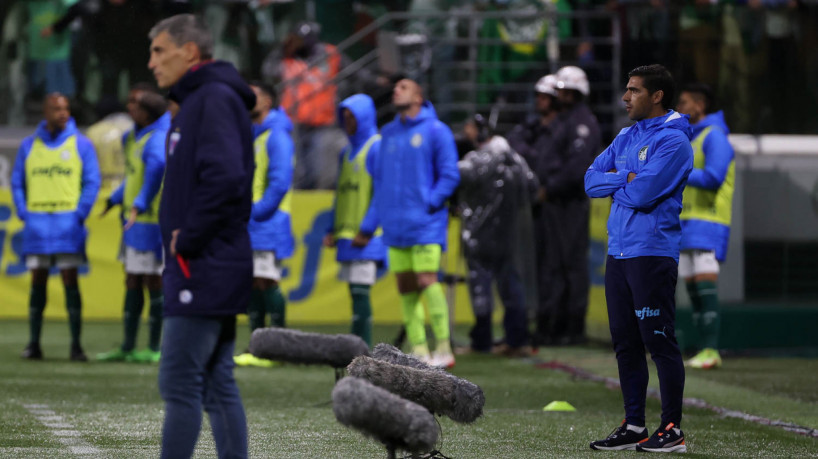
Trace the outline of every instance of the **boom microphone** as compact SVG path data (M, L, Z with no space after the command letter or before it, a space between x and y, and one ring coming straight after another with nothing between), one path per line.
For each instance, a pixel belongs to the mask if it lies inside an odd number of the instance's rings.
M349 334L340 334L332 335L299 331L291 329L277 328L264 328L253 331L249 344L249 351L256 357L277 361L284 361L292 363L312 365L327 365L337 368L345 368L355 357L369 354L369 349L366 343L358 336Z
M423 452L432 450L438 439L438 427L432 414L425 408L413 402L404 399L363 379L352 377L345 377L336 384L332 392L333 411L339 422L372 437L386 445L391 455L396 447L412 452Z
M360 356L355 358L346 369L351 376L362 378L401 397L417 403L436 413L446 415L456 422L469 423L474 421L481 415L485 400L483 392L477 385L448 373L434 369L423 369L395 364L365 356Z

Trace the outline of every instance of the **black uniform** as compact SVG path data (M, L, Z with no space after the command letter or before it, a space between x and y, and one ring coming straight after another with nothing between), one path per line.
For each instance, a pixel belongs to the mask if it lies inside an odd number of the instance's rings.
M539 304L536 312L537 320L534 344L572 343L584 340L589 284L588 261L589 233L589 200L584 190L584 173L598 153L601 140L597 120L585 103L579 102L568 109L547 127L538 122L519 126L509 135L511 145L528 159L546 192L546 200L536 211L536 226Z

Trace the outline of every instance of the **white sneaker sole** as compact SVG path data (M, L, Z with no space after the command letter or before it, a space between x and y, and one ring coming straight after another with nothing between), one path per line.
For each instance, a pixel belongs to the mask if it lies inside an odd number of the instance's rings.
M633 444L627 444L614 447L592 446L591 445L591 449L605 451L622 451L627 450L632 451L636 450L637 443Z
M647 448L641 447L637 450L639 451L657 453L686 453L687 451L686 445L682 444L683 445L677 445L667 448Z

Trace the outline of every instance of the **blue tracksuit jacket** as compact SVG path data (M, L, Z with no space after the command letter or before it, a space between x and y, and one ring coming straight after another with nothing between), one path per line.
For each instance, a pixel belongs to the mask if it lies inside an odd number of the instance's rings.
M262 123L254 126L254 136L258 137L267 131L271 131L266 146L269 161L267 173L267 186L260 200L253 204L250 221L248 226L253 250L272 251L279 260L291 257L294 251L295 243L291 227L291 216L289 210L280 209L280 205L285 196L290 190L292 184L294 147L291 135L293 125L283 108L279 107L271 111Z
M437 119L436 113L430 101L425 101L419 114L414 118L401 120L400 115L381 129L381 149L374 166L374 215L367 215L361 226L361 231L372 234L380 220L385 244L392 247L407 247L424 244L438 244L446 248L448 215L444 204L458 186L460 179L457 163L458 158L454 139L450 128Z
M54 136L48 131L45 120L39 124L34 135L25 138L19 148L11 176L11 186L13 199L18 217L25 224L22 234L22 251L24 255L39 254L84 253L86 232L83 223L90 213L101 185L101 178L95 150L89 139L79 133L75 122L72 117L68 122L65 129ZM77 148L82 165L81 192L75 211L65 212L28 212L26 196L26 171L25 166L35 139L39 138L48 148L55 148L61 145L72 136L77 136Z
M682 192L692 169L693 155L690 143L691 132L687 116L670 110L666 115L642 120L622 130L607 149L600 154L585 173L585 190L591 198L612 196L613 200L607 227L609 239L608 254L616 258L630 258L644 256L666 256L678 260L680 248L681 230L679 215L682 207ZM628 184L627 175L632 171L638 175ZM616 173L607 172L616 168Z
M168 130L170 126L170 114L168 112L153 123L141 129L136 130L135 137L137 141L149 134L154 133L143 148L142 159L145 165L144 179L142 187L133 204L140 212L144 212L153 201L155 197L160 191L164 174L165 162L165 144ZM162 248L161 233L157 224L135 222L133 226L123 233L123 242L127 246L140 251L155 251L160 260L162 256ZM125 181L114 192L109 199L112 204L122 204L124 197ZM130 209L123 209L123 216L128 217ZM124 145L130 133L126 133L123 138Z
M705 169L693 169L689 177L687 185L712 190L718 190L724 181L731 163L735 156L734 151L728 140L729 129L726 124L722 110L708 115L698 123L691 126L694 138L708 126L714 126L706 138L702 147L705 154ZM682 221L682 237L681 250L691 249L714 250L718 260L722 261L726 259L727 248L729 240L730 227L719 223L691 219Z

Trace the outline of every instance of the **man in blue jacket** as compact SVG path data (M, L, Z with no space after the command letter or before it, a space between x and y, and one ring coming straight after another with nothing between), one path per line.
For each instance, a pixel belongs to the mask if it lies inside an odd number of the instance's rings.
M219 457L247 458L247 424L239 392L233 376L236 315L245 312L250 299L253 274L252 250L247 227L252 208L253 132L249 112L255 107L256 97L231 64L212 60L213 38L202 21L191 15L177 15L159 22L151 31L151 58L149 64L161 88L170 88L170 98L178 103L179 108L171 123L167 146L165 179L162 191L159 222L167 261L163 276L165 315L159 374L159 391L166 403L161 458L191 458L201 428L202 405L209 415Z
M725 261L729 238L733 194L735 181L734 151L727 138L729 131L722 112L713 110L714 100L712 90L705 84L690 84L681 91L677 108L679 112L690 116L694 138L692 144L694 155L694 167L685 190L681 215L682 235L679 274L684 280L692 303L694 324L700 333L703 350L685 363L692 368L708 369L720 367L722 363L718 350L720 319L717 291L719 263Z
M457 163L458 158L453 135L450 129L438 119L432 104L424 99L422 88L414 80L402 79L396 83L393 92L393 103L398 113L393 121L383 127L380 153L375 163L374 174L374 192L375 212L365 218L360 227L361 234L370 237L374 234L379 218L383 233L384 242L389 248L388 253L390 269L395 273L401 300L404 323L413 354L438 367L452 367L455 362L450 344L448 307L444 292L438 281L441 252L446 247L448 214L445 203L455 190L460 179ZM431 354L426 341L424 309L420 301L422 296L427 302L436 343L435 353Z
M338 178L333 213L332 224L324 238L323 246L337 248L336 260L341 264L339 279L348 283L352 302L352 320L351 331L371 346L372 319L370 288L376 281L378 265L385 263L386 251L380 231L376 231L370 240L359 235L361 224L366 215L371 212L370 219L376 219L375 210L372 204L374 166L380 151L381 140L376 123L376 110L373 100L365 94L355 94L342 101L338 108L338 118L351 143L340 152Z
M623 100L630 119L637 123L622 130L609 147L597 157L585 175L585 190L591 198L612 197L611 213L608 222L608 253L605 282L610 330L618 365L626 418L606 439L592 442L590 448L600 450L634 450L656 452L686 452L683 432L680 428L684 382L684 366L675 334L675 298L681 230L679 216L682 206L682 193L692 166L693 157L690 142L690 129L687 117L671 110L676 86L671 75L661 64L635 68L630 74ZM649 375L644 348L649 350L658 372L662 405L661 426L649 438L645 424L645 402Z
M256 105L253 110L255 169L253 181L253 205L248 228L253 249L254 271L253 289L248 309L248 314L251 331L265 326L265 313L270 312L272 326L285 327L286 302L279 286L281 278L281 261L292 256L295 244L291 227L291 191L293 174L294 148L291 136L292 124L284 109L278 106L273 88L259 82L253 82L250 86L256 96ZM248 351L234 358L237 365L268 367L273 365L272 361L255 357Z
M97 360L110 361L159 362L163 307L161 276L163 267L162 242L158 223L159 195L164 173L165 158L164 154L167 131L170 124L170 115L167 111L167 100L148 83L138 83L130 90L127 109L136 127L123 137L123 148L125 156L125 180L109 198L103 215L115 205L122 205L123 237L120 258L124 264L126 289L123 319L124 325L124 340L119 348L97 355ZM136 338L144 305L143 287L148 289L150 305L149 310L149 347L143 351L135 351Z
M30 340L21 356L27 359L43 359L43 354L40 345L40 338L44 311L47 301L47 282L51 266L59 269L64 287L71 337L70 360L87 361L80 343L82 302L78 282L78 267L84 263L86 233L84 222L92 208L99 190L101 179L95 151L90 141L80 133L70 113L69 101L63 94L55 93L46 97L43 105L44 119L38 126L35 134L24 139L18 151L11 177L12 194L18 217L24 224L22 235L22 251L32 279L29 307Z

